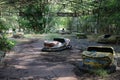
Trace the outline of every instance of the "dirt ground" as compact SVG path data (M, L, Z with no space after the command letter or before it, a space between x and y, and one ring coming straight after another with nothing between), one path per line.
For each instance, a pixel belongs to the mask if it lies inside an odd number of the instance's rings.
M5 64L4 66L0 68L0 80L120 80L120 72L119 65L116 72L108 75L109 76L103 77L93 74L88 73L84 73L76 75L74 71L75 67L75 66L71 64L71 63L81 60L81 52L87 48L88 46L103 45L113 46L119 57L120 50L120 46L119 45L109 44L99 44L95 42L87 40L88 39L79 39L71 38L71 44L73 48L70 50L66 50L58 52L42 52L41 50L43 47L43 43L44 39L22 39L20 39L24 41L25 40L25 42L16 45L14 49L14 50L9 53L7 53L5 60ZM120 57L117 59L119 59Z

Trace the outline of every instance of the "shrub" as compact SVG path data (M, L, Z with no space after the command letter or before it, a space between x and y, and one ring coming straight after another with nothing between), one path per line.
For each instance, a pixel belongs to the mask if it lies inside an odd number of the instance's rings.
M102 77L104 77L108 76L108 72L106 70L102 69L97 69L99 70L94 71L94 73Z
M3 36L1 37L0 38L0 51L4 51L5 52L9 51L14 47L15 43L14 41L8 39L4 36Z

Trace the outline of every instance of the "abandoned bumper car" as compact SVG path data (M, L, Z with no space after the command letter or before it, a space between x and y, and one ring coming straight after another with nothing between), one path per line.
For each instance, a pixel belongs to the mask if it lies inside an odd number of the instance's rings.
M119 43L120 41L120 35L115 35L106 34L99 36L97 40L98 43Z
M86 51L83 51L82 56L82 61L78 63L77 64L79 70L87 71L94 72L97 70L101 69L105 70L109 73L115 72L116 70L117 65L117 61L116 58L115 53L112 47L98 46L94 46L96 47L88 47Z
M54 51L61 51L67 49L71 49L72 47L70 44L70 39L66 38L55 38L51 41L44 41L44 49L43 47L42 51L47 51L49 52Z

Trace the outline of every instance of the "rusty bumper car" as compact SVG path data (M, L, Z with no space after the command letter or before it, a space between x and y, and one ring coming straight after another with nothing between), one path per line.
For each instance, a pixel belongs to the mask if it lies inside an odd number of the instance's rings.
M77 65L80 70L94 72L99 69L101 69L105 70L109 73L115 72L116 70L117 65L117 61L116 58L115 53L112 47L98 46L94 46L96 47L88 47L86 51L83 51L82 56L82 61L80 61Z
M106 35L102 35L98 37L97 42L100 43L120 43L120 35L116 35L104 34Z
M72 47L70 44L70 39L66 38L55 38L51 41L44 41L44 48L43 46L42 51L52 52L65 50L66 49L71 49Z

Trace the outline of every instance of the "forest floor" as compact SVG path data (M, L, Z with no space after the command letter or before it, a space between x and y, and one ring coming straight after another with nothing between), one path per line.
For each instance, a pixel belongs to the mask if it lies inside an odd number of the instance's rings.
M118 62L119 66L118 64L117 70L115 73L109 74L105 76L101 76L91 73L85 73L77 74L76 76L74 69L75 71L76 66L72 65L71 63L81 60L81 52L87 48L89 46L102 45L113 46L115 50L115 51L119 57L118 60L120 57L119 55L120 51L120 45L112 44L99 44L93 41L86 39L78 39L71 37L69 37L71 40L72 49L70 50L66 50L58 52L42 52L41 50L43 47L44 38L35 38L29 39L31 38L14 39L21 42L20 43L16 45L14 49L11 52L7 53L5 60L5 65L0 68L0 80L120 80L120 62Z

